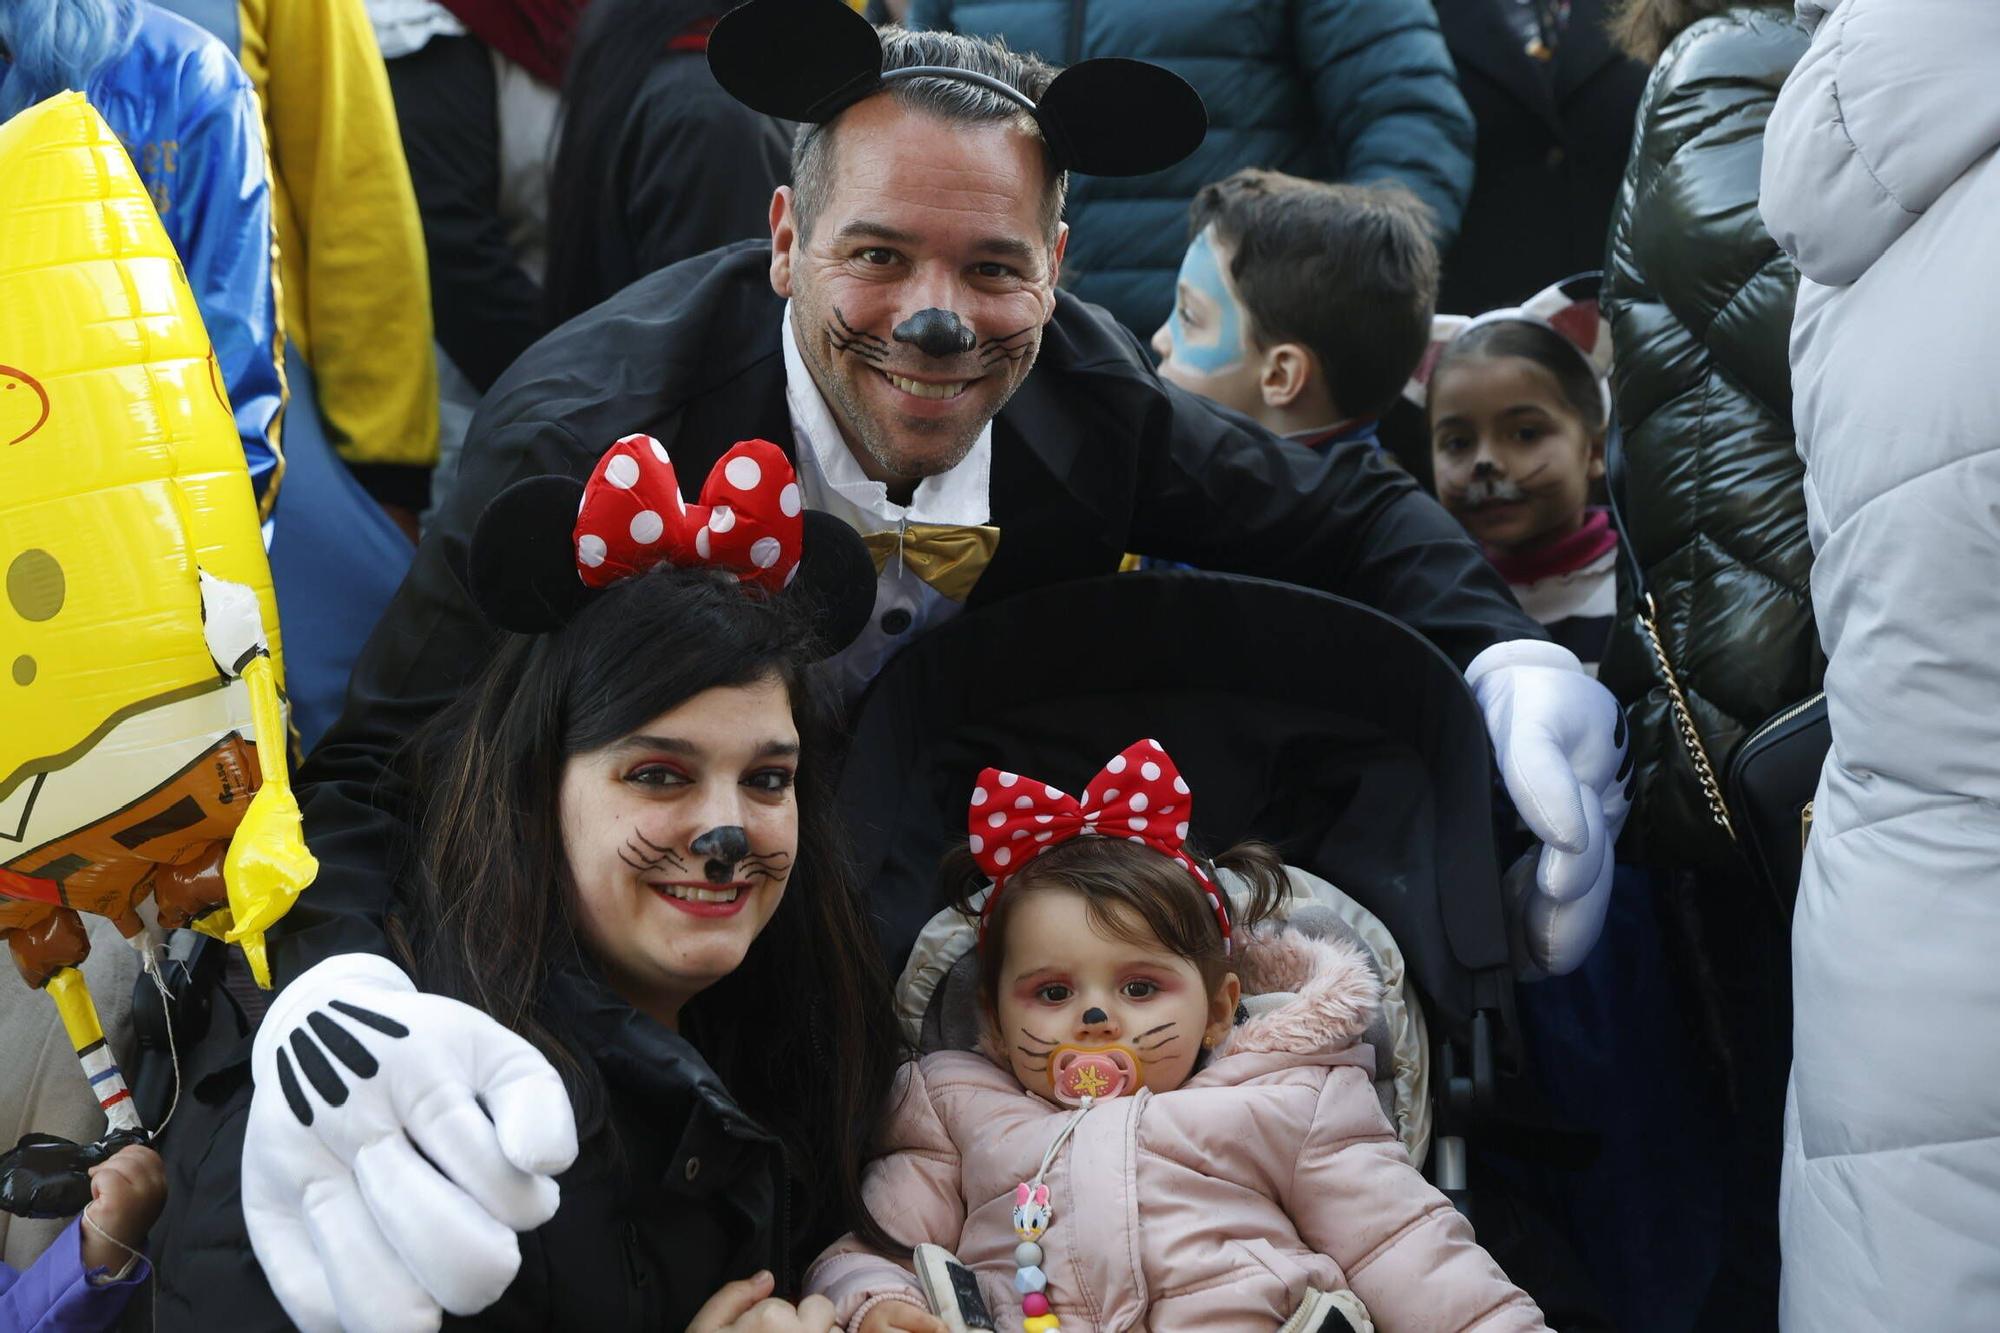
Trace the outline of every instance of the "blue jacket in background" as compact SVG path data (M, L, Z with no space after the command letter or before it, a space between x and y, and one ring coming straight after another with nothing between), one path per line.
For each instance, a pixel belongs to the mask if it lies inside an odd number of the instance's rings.
M1123 56L1157 62L1186 78L1204 97L1211 125L1205 144L1188 160L1166 171L1132 179L1073 176L1067 217L1071 228L1064 284L1084 299L1104 306L1144 339L1165 321L1187 239L1187 207L1200 186L1245 167L1266 167L1320 180L1364 182L1394 179L1414 190L1435 212L1441 248L1454 238L1471 187L1474 127L1429 0L911 0L906 25L1004 38L1009 47L1064 66L1092 57Z
M266 155L258 106L248 78L231 53L205 31L174 15L141 3L141 19L132 48L92 77L85 94L128 149L184 267L224 377L254 485L268 517L279 455L275 440L284 392L272 265L273 237Z

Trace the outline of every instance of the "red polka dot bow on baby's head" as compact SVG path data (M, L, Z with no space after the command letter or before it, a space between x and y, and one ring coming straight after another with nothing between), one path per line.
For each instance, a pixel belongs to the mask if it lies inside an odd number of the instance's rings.
M982 911L981 932L1009 878L1046 850L1078 836L1121 837L1170 857L1190 873L1218 917L1226 954L1231 944L1231 926L1225 903L1210 877L1186 848L1193 806L1190 788L1158 741L1138 740L1118 755L1089 783L1081 800L1041 781L992 768L982 771L971 796L968 813L969 847L980 869L995 882Z
M632 435L618 441L598 463L587 484L573 533L578 573L586 586L602 589L666 561L678 567L702 565L731 571L742 581L774 593L783 590L798 572L802 548L802 500L792 465L776 445L760 439L737 443L719 460L707 478L697 504L686 504L666 449L649 435Z

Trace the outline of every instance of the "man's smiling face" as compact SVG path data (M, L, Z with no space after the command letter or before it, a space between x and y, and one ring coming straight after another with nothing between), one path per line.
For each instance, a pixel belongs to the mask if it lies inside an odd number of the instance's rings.
M801 235L793 192L782 188L772 203L773 288L793 301L794 331L805 362L865 472L896 490L955 467L1031 370L1053 305L1066 228L1051 238L1042 212L1047 173L1041 142L1013 123L957 124L905 107L891 96L875 96L843 112L833 130L831 186L808 235ZM970 333L968 350L923 349L895 332L925 311L946 312ZM935 313L918 325L957 327Z

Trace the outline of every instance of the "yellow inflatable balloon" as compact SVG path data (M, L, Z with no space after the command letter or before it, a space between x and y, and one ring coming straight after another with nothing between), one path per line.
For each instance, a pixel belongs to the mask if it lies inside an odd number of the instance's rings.
M244 945L261 984L269 985L261 936L316 874L288 782L276 606L252 489L219 370L182 267L124 147L82 95L66 92L0 125L0 623L0 928L29 984L45 986L82 959L78 910L110 917L132 938L144 931L133 909L152 894L165 926L187 924ZM96 1026L62 1000L73 1036ZM81 993L65 979L51 994Z

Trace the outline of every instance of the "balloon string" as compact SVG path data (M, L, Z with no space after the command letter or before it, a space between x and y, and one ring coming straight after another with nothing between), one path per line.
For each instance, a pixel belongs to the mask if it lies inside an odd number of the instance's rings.
M90 1215L90 1207L86 1206L80 1217L81 1222L105 1241L132 1257L121 1272L115 1275L112 1280L122 1280L130 1271L133 1261L143 1260L145 1256L139 1251L127 1245L103 1229Z
M166 1026L173 1081L173 1091L168 1110L160 1122L150 1133L155 1138L164 1133L177 1108L182 1086L174 1028L172 1004L168 988L160 969L156 950L150 948L142 952L142 966L159 994Z

